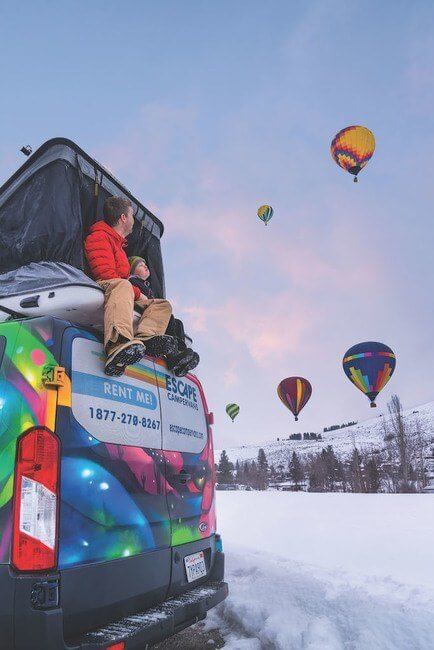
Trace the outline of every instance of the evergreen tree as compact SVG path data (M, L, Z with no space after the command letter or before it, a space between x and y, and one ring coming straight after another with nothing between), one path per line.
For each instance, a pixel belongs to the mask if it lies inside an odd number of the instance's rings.
M298 456L294 450L292 456L292 457L289 463L289 475L295 486L297 490L304 478L304 471Z
M326 477L326 490L331 492L335 491L335 485L337 480L338 462L337 458L331 445L328 445L327 448L322 450L322 457L324 465Z
M249 461L245 461L243 464L243 474L244 480L246 484L249 484L250 476L250 465Z
M224 484L230 484L234 482L233 472L234 466L230 461L225 450L223 450L221 454L217 472L217 482Z
M248 465L248 477L249 483L248 483L251 487L255 489L259 489L258 487L259 481L258 474L258 470L257 463L253 460Z
M318 478L316 463L312 462L309 466L308 473L309 492L321 492L319 477Z
M238 459L237 460L235 466L235 483L239 484L242 483L242 470L241 465Z
M366 491L370 493L378 493L380 489L380 477L378 467L376 461L372 458L366 462L365 471Z
M257 488L260 490L265 490L268 486L268 462L264 451L261 447L258 452L257 467Z
M268 471L268 463L265 452L261 447L258 452L258 458L257 460L258 468L263 471Z

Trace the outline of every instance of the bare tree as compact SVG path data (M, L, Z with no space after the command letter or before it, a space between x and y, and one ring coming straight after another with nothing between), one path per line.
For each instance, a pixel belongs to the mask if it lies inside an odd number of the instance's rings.
M393 433L398 454L399 468L399 479L398 492L410 492L414 489L410 481L410 472L411 444L406 424L403 415L402 405L400 399L397 395L392 395L391 399L388 404L389 418L390 426Z
M375 458L372 455L370 458L366 458L365 462L364 462L366 491L369 493L378 493L380 490L380 476L378 466Z
M349 465L349 481L352 487L352 492L366 492L366 486L363 474L363 465L361 455L356 446L353 451Z
M421 492L426 485L427 480L425 466L425 458L428 448L425 435L421 425L420 419L416 416L415 423L415 428L413 438L413 457L415 472L416 488L418 492Z

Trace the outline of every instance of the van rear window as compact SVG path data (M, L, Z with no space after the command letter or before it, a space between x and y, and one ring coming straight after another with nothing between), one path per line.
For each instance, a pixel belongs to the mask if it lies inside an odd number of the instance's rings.
M109 377L104 374L105 355L101 344L93 340L77 337L72 343L72 413L80 425L93 437L102 442L197 454L201 453L207 444L208 429L200 387L197 382L187 377L179 378L166 371L166 367L145 358L139 363L128 367L122 377Z

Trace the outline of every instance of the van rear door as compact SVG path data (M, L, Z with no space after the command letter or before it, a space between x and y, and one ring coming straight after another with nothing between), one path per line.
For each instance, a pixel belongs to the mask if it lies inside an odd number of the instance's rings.
M166 461L167 497L171 522L171 542L174 549L173 558L171 594L188 587L184 557L203 551L208 573L213 560L214 546L214 534L216 528L214 494L214 459L211 429L208 423L208 411L202 388L198 380L193 376L178 378L168 372L162 362L155 366L162 379L159 383L163 431L163 448Z
M56 429L62 444L59 565L61 571L62 601L65 618L66 635L101 625L106 621L147 608L163 600L169 591L171 565L170 526L166 494L165 461L162 449L162 432L157 377L152 359L143 359L141 363L128 367L123 377L111 378L104 375L104 354L102 346L93 336L75 328L68 328L62 337L63 363L71 380L71 402L59 406Z

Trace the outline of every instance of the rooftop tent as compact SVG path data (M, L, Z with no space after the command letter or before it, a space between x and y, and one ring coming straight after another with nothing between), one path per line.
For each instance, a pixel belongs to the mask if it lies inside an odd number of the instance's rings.
M0 275L33 262L61 262L85 271L83 240L92 224L102 217L102 205L107 196L116 195L128 198L133 202L135 217L135 227L129 239L128 255L138 255L146 258L151 272L152 287L156 296L165 297L164 273L161 254L160 241L164 229L162 223L148 210L117 180L102 166L71 141L63 138L57 138L48 141L37 150L0 189Z

